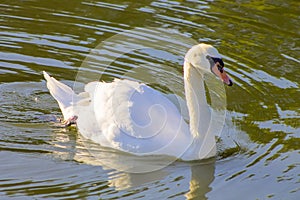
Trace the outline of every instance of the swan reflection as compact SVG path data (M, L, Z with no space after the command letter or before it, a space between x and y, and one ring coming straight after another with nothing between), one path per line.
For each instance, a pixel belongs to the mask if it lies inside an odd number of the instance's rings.
M103 171L106 175L109 187L113 187L117 191L134 189L144 187L157 187L158 194L147 194L152 196L158 195L158 199L161 195L160 191L163 187L167 192L168 196L185 194L186 199L206 199L207 193L211 191L210 184L214 181L215 163L215 159L211 159L192 162L184 162L178 161L171 163L168 162L173 160L172 158L162 157L140 157L120 152L112 152L113 150L109 148L104 148L97 144L84 138L79 135L75 140L71 133L69 141L64 138L68 151L58 152L60 158L66 158L74 160L80 163L102 167ZM131 171L136 170L137 173L130 173L125 171L127 170ZM55 140L60 140L61 134L57 134L58 138ZM145 172L150 169L152 169L152 171ZM62 147L62 143L60 143L60 147ZM153 169L158 169L154 171Z

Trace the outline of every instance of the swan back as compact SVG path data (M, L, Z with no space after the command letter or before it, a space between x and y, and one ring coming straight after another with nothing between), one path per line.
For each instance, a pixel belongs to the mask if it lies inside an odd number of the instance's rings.
M78 127L81 133L94 141L106 146L123 151L140 155L154 154L163 155L161 154L170 155L176 157L180 157L192 142L192 137L189 131L189 126L184 120L176 106L166 97L157 91L144 84L128 80L123 80L115 79L113 83L94 82L86 86L86 92L90 93L91 98L90 109L93 113L95 124L95 130L101 130L100 132L91 134L89 130L85 133L83 127L91 127L91 122L90 118L78 118Z

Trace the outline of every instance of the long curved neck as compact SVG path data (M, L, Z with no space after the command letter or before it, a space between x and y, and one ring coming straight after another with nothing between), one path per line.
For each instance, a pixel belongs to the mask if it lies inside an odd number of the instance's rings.
M210 122L210 113L206 98L204 83L202 75L194 68L196 67L191 66L190 63L185 62L184 67L184 76L185 92L188 110L189 110L190 122L190 131L194 138L199 137L201 137L207 130L208 126Z
M186 100L190 118L190 131L194 140L194 141L190 148L195 153L201 158L206 157L210 157L215 155L215 136L209 131L209 127L211 122L211 115L209 107L207 103L205 91L204 81L202 76L197 69L187 62L184 62L184 79Z

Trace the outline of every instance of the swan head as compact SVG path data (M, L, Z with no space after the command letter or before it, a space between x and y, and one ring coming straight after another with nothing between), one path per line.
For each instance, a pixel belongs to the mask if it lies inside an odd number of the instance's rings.
M224 69L224 64L221 56L217 50L217 49L212 46L207 44L202 43L192 47L186 54L185 57L185 62L189 63L189 67L194 67L202 74L206 72L211 73L212 73L221 79L226 85L231 86L233 85L233 83L229 76L227 74Z

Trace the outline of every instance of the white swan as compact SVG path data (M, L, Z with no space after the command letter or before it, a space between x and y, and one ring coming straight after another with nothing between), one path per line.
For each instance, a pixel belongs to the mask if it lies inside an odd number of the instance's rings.
M144 84L128 80L115 79L112 83L98 82L91 82L85 86L85 92L76 95L71 88L58 81L44 72L44 76L47 81L47 86L53 97L57 100L65 120L66 125L76 122L79 131L83 136L96 142L103 146L112 148L137 155L163 155L174 156L183 160L195 160L208 158L216 155L216 148L215 135L207 132L207 125L210 121L209 117L210 111L206 99L203 77L204 73L212 73L219 77L226 84L231 86L232 82L223 69L224 65L220 55L216 49L210 45L204 44L199 44L192 47L185 56L184 67L184 82L186 99L190 120L189 124L184 120L176 106L167 98L161 93Z

